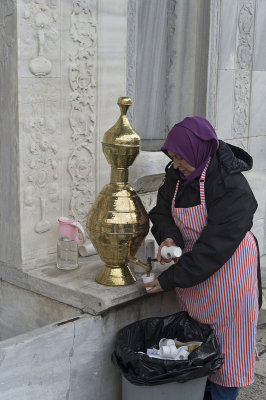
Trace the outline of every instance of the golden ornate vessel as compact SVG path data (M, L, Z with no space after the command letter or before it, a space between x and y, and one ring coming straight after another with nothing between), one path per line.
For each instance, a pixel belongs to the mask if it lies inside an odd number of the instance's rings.
M142 266L149 272L152 266L143 263L134 258L134 256L148 232L149 228L148 216L141 201L136 192L128 183L128 168L134 161L140 150L140 138L136 131L132 128L126 115L128 107L132 104L131 99L127 97L119 97L118 102L121 111L121 115L115 125L105 133L102 144L103 151L106 158L111 167L111 179L109 184L105 185L88 213L86 226L89 237L98 253L105 264L96 278L96 282L110 286L122 286L134 283L136 280L128 264L130 261Z

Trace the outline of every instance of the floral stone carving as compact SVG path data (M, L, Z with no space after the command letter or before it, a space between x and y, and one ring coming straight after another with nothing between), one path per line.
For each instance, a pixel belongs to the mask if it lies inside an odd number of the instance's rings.
M88 0L80 2L73 1L71 16L70 36L75 44L75 49L69 57L70 59L69 80L72 91L70 95L71 109L69 121L72 131L72 148L68 164L68 169L72 179L72 195L70 203L70 214L84 225L87 213L95 198L95 162L93 154L95 154L96 109L96 73L97 63L96 28L97 17L96 12L97 5L95 0L92 1Z

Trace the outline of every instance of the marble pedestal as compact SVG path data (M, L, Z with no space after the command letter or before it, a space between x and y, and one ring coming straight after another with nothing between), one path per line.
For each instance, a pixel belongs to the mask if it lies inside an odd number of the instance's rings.
M17 397L21 400L32 400L37 398L41 400L94 400L117 400L121 398L121 376L109 359L114 348L115 337L119 329L137 320L153 316L167 315L175 312L175 293L162 293L155 295L147 295L142 285L141 273L137 273L137 282L131 286L112 288L97 284L94 279L102 263L96 255L89 261L83 259L81 267L74 271L58 271L54 264L41 267L27 267L17 268L0 264L1 279L0 336L0 400L12 400Z

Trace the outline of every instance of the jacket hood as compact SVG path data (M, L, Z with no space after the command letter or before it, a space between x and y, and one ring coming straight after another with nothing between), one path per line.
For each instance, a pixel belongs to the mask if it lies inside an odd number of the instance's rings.
M219 159L221 166L225 169L227 173L232 174L240 172L245 171L251 170L253 165L253 160L251 156L247 152L240 148L236 146L226 143L219 139L219 147L217 151L217 156Z

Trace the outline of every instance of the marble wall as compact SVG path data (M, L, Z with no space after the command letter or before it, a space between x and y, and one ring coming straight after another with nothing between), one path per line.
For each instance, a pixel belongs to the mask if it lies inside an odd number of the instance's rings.
M201 0L186 2L182 0L128 0L127 82L127 94L133 98L133 106L129 113L130 119L142 138L144 147L150 149L160 148L160 143L172 126L186 115L206 115L206 92L208 53L209 16L209 0ZM152 143L158 142L157 146Z
M127 0L0 0L0 197L0 259L2 272L0 320L3 329L0 346L1 382L1 398L8 400L19 395L21 399L89 398L118 399L120 395L120 376L109 361L116 333L122 326L141 318L174 312L174 293L162 293L148 298L143 292L132 297L133 288L108 288L110 304L107 311L99 311L102 315L93 316L94 304L86 294L92 294L99 308L106 300L106 293L95 281L97 265L91 273L92 261L84 260L84 266L75 271L61 273L52 262L49 267L40 265L55 260L58 215L72 216L84 223L86 213L102 186L109 181L110 169L101 151L102 136L118 119L117 97L131 94L136 103L129 113L134 125L143 137L151 138L156 130L155 140L176 121L193 114L206 115L214 125L220 138L248 149L254 159L254 169L246 175L259 203L253 229L258 237L262 254L266 252L265 217L266 163L264 96L266 76L266 61L264 44L266 5L264 0L190 0ZM142 151L130 170L130 181L142 182L142 200L149 211L156 199L156 187L152 187L150 175L156 174L155 186L163 173L168 158L159 152ZM47 326L42 326L64 317L72 319ZM76 313L76 303L68 308L69 301L83 303ZM170 53L165 54L165 42L169 45ZM60 306L55 302L63 292ZM122 295L121 303L117 302L118 292ZM155 38L156 46L148 45ZM143 190L146 181L148 193Z
M238 0L234 2L227 0L213 0L202 2L200 10L204 10L205 20L200 12L196 14L193 7L178 1L169 1L168 6L172 11L171 21L175 20L173 37L176 53L166 73L171 85L170 98L172 103L167 105L168 121L176 122L190 115L202 115L207 117L216 129L219 138L247 150L253 156L254 164L252 171L245 174L254 192L258 202L258 209L255 215L253 230L259 241L261 254L265 254L266 250L266 177L265 173L266 165L265 157L266 145L266 115L263 111L266 72L264 50L262 45L265 32L265 19L266 5L263 0ZM145 175L150 175L154 169L154 174L163 173L168 158L158 152L152 152L148 153L144 151L140 157L130 170L130 178L132 182ZM206 72L208 76L203 75L204 62L199 56L199 50L196 43L205 43L200 49L207 59ZM147 122L136 110L133 116L140 126ZM188 22L182 32L182 24L178 23L182 15ZM209 30L204 29L200 26L206 23L207 14L209 17ZM182 47L181 42L191 35L192 40ZM201 111L197 103L203 102ZM198 33L198 42L195 38L195 33ZM139 57L143 54L139 48ZM183 65L185 59L187 68ZM167 122L164 127L167 131ZM206 43L208 48L206 53Z
M0 388L1 400L12 400L16 398L23 400L66 400L117 400L121 399L121 374L111 361L111 355L114 349L117 332L123 327L138 320L155 316L164 316L175 312L174 293L160 293L160 294L142 297L132 302L127 302L114 309L105 311L103 315L94 316L86 314L80 315L80 310L76 309L76 316L70 308L59 311L65 314L62 320L52 323L55 312L50 317L50 323L43 327L46 318L39 314L38 309L34 308L32 316L28 317L21 328L20 335L0 341ZM39 318L41 328L32 330L34 318ZM38 297L36 304L45 305L45 298ZM17 317L16 313L10 309L10 316ZM12 332L17 334L17 325ZM2 331L2 324L0 319L0 327ZM28 331L22 330L28 326ZM3 328L6 332L6 323ZM45 307L49 307L49 301ZM12 288L10 287L12 298Z
M265 203L263 191L265 179L265 114L262 110L266 71L263 42L265 31L265 2L261 0L205 0L186 2L179 0L132 0L100 1L48 0L34 1L2 0L1 5L0 78L1 90L0 99L1 105L0 134L1 146L0 169L2 185L0 215L0 257L3 262L17 264L40 264L55 260L57 232L57 217L61 215L73 216L84 224L87 212L103 185L109 181L110 169L102 153L101 141L104 134L115 122L119 115L116 99L122 95L132 95L134 103L129 113L133 125L144 139L161 140L173 123L189 115L206 115L216 128L219 137L247 149L254 158L254 170L247 176L259 199L259 209L255 219L255 229L259 237L261 248L265 253ZM145 175L163 172L168 158L156 152L147 151L141 154L130 169L130 181Z
M265 32L265 17L266 5L264 1L258 0L240 0L233 2L226 0L212 0L211 16L213 23L210 31L212 39L210 44L209 65L209 77L207 109L207 115L215 127L219 137L227 142L240 146L251 154L253 158L253 170L245 174L253 190L258 202L258 209L255 215L253 230L259 241L261 254L266 254L266 231L265 227L266 215L266 194L265 190L266 180L265 174L266 164L265 160L266 142L266 133L265 128L266 116L263 112L263 100L265 89L266 66L261 43L262 38ZM216 83L211 85L211 81Z
M122 0L110 1L85 0L81 2L69 0L46 0L36 1L2 0L0 8L1 21L0 62L1 103L1 173L5 190L1 194L0 228L1 232L0 259L8 263L44 263L55 260L57 233L57 218L62 215L74 217L84 224L87 213L99 190L109 179L109 168L101 150L101 140L106 130L115 122L119 115L119 109L116 103L119 96L125 95L126 3Z
M0 183L1 187L0 196L0 249L1 259L9 260L14 262L19 257L21 249L19 228L18 230L20 217L19 194L19 175L18 160L19 156L18 117L18 102L17 95L18 91L17 72L17 47L16 34L17 30L16 7L14 1L4 0L0 2L0 104Z

